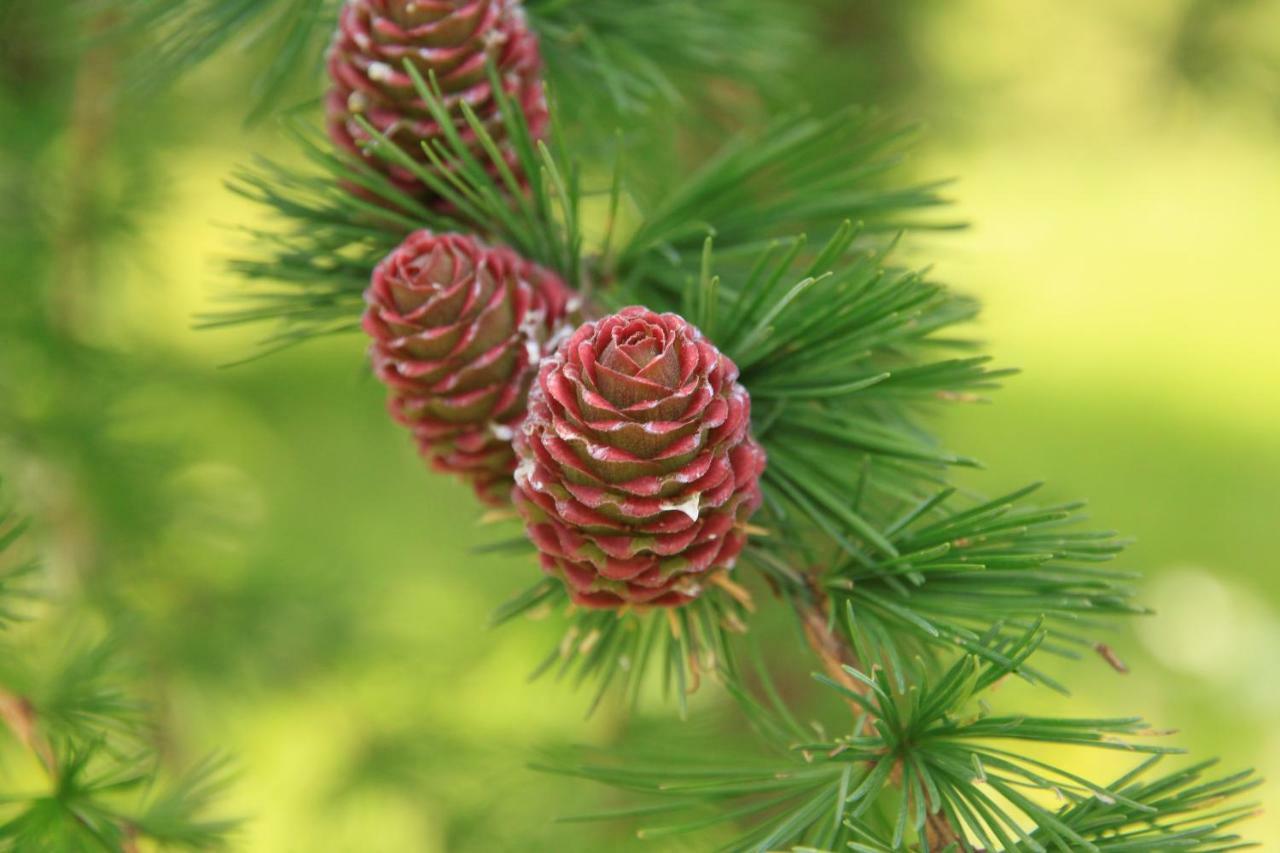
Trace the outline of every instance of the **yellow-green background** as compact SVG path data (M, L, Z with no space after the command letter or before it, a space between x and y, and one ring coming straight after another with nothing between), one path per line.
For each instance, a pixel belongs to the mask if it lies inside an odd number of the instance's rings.
M1194 751L1280 779L1280 578L1274 565L1280 512L1280 3L957 0L916 4L888 50L848 35L843 51L878 51L874 70L836 51L809 75L828 81L824 97L883 93L896 113L928 120L930 130L912 168L920 174L958 176L950 192L972 229L915 243L911 256L988 305L979 330L1001 363L1025 368L990 405L949 412L940 425L950 444L989 465L973 482L988 490L1043 477L1055 497L1091 497L1094 519L1137 538L1123 564L1146 574L1142 595L1161 612L1112 638L1134 672L1122 678L1094 661L1059 666L1075 697L1019 690L1011 703L1081 715L1142 713ZM102 559L131 621L137 653L166 680L162 715L175 753L193 756L213 747L233 753L240 769L228 809L251 817L235 843L248 851L589 850L625 843L625 835L551 825L551 816L595 803L591 789L523 770L538 748L561 741L608 741L624 721L609 711L584 724L585 696L549 681L526 685L524 676L556 636L551 623L486 630L486 613L537 571L510 559L476 558L467 549L485 539L465 490L424 472L404 434L383 415L381 389L365 375L359 337L340 338L227 370L214 366L250 352L252 332L193 332L190 321L229 288L216 262L236 244L224 224L254 221L256 212L220 185L251 148L274 146L268 131L241 131L237 99L224 97L233 57L220 59L182 87L183 110L203 115L199 131L158 148L165 181L126 251L113 255L89 305L93 338L145 366L103 414L110 441L156 440L180 447L174 467L157 465L148 475L173 503L163 525L126 559ZM12 487L44 515L54 571L86 561L79 549L112 546L75 540L76 477L61 476L57 456L24 458ZM1257 819L1250 833L1280 850L1280 817ZM837 25L857 7L893 4L831 3ZM1076 767L1109 773L1113 765L1082 754ZM1216 12L1182 33L1193 5Z

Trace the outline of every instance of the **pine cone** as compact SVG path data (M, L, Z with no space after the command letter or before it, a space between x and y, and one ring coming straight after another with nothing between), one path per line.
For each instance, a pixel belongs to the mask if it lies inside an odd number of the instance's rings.
M565 581L574 601L589 607L616 608L628 604L679 606L696 597L710 572L731 568L747 540L743 525L762 502L759 482L766 456L749 434L750 402L735 366L681 317L633 307L599 321L583 325L543 363L529 401L529 413L517 437L516 504L540 553L543 570Z
M527 395L539 361L569 311L570 290L555 274L523 259L507 248L490 248L470 236L415 231L375 268L365 298L368 305L362 326L373 339L372 358L375 373L390 389L389 409L396 420L412 430L424 455L429 457L437 469L462 475L488 503L500 504L508 500L515 461L510 441L525 413Z
M338 28L328 56L328 72L333 84L326 101L327 126L333 142L353 153L360 153L373 139L353 118L359 114L416 160L429 164L420 143L442 138L444 133L417 92L402 63L408 57L426 80L433 71L459 132L483 164L491 163L456 105L464 101L472 107L481 123L500 146L514 171L516 155L504 144L505 130L485 65L492 61L508 96L521 107L534 138L544 135L549 118L540 73L541 61L536 37L528 27L519 0L348 0L341 13ZM431 192L408 170L369 153L366 158L409 194L431 201Z

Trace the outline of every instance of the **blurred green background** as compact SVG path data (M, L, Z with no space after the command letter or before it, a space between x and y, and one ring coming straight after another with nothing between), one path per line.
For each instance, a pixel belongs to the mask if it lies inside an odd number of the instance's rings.
M142 95L137 115L115 115L104 100L112 57L94 56L103 73L76 76L56 50L58 15L30 15L11 0L0 3L5 83L0 265L6 299L0 349L0 459L9 490L35 517L55 590L108 613L146 673L168 751L183 758L222 748L241 768L227 810L251 818L235 842L246 851L618 850L632 843L624 829L553 825L553 816L600 804L599 792L523 769L540 748L619 737L626 720L611 708L584 722L586 696L549 681L527 685L524 678L557 637L550 622L487 630L487 614L535 571L523 561L470 554L487 536L463 487L425 473L405 434L384 415L381 388L366 375L359 336L342 337L229 369L217 367L252 353L255 331L194 332L191 321L232 289L219 265L258 213L221 187L228 171L255 150L285 150L271 128L244 129L242 56L217 59L170 95ZM913 171L959 177L951 192L972 229L913 243L911 257L988 304L980 332L1002 363L1026 369L991 405L951 411L940 425L950 444L989 465L969 483L987 492L1044 477L1054 497L1091 497L1095 521L1136 537L1124 565L1144 573L1143 595L1161 614L1118 632L1112 643L1134 670L1122 678L1095 661L1053 665L1076 692L1071 700L1028 690L1018 702L1080 715L1143 714L1192 749L1280 780L1280 583L1272 548L1280 522L1280 300L1273 248L1280 223L1280 4L1255 0L862 2L822 2L826 51L796 69L821 102L869 101L930 126ZM1280 850L1280 815L1254 823L1251 833ZM705 689L695 705L724 705Z

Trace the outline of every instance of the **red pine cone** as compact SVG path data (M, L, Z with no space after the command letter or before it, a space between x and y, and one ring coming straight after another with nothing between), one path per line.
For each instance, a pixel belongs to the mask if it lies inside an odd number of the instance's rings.
M549 118L540 74L541 60L536 37L528 27L519 0L348 0L342 10L335 38L328 56L328 71L333 85L326 99L327 126L334 143L355 154L373 139L353 118L360 115L420 163L430 163L419 143L443 138L443 131L419 96L403 64L407 57L428 81L432 70L459 132L483 164L490 162L456 105L467 101L494 140L502 144L505 130L485 65L492 61L508 96L521 107L534 138L544 135ZM408 170L369 153L368 161L387 173L398 186L417 197L430 197L429 191ZM515 166L514 152L505 151L509 164Z
M565 319L571 292L555 274L517 256L509 249L488 247L473 237L420 230L410 235L373 270L362 327L374 339L371 351L375 373L390 389L389 409L395 419L413 431L422 451L437 469L462 475L488 503L500 504L508 500L515 461L510 441L525 413L527 395L540 358Z
M696 597L710 572L731 568L747 540L743 525L761 503L759 481L766 455L750 436L750 403L735 366L682 317L631 307L604 319L583 325L551 356L544 359L529 401L529 413L517 437L516 504L539 551L544 571L565 581L575 603L591 607L616 608L628 604L679 606Z

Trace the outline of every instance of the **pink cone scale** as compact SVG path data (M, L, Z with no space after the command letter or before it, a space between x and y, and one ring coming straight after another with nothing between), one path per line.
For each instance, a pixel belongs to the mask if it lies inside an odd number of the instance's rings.
M407 58L427 81L433 72L459 133L482 163L490 163L457 105L466 101L491 136L503 147L509 164L515 168L515 155L503 145L505 130L491 86L486 64L492 63L507 95L520 107L535 139L545 134L548 114L540 73L541 61L536 37L528 27L520 0L347 0L326 62L331 84L326 101L327 127L333 142L386 172L393 182L412 195L431 201L431 194L410 171L365 151L372 138L355 120L359 115L417 161L429 164L420 143L441 139L444 133L415 88L403 65Z
M714 573L732 568L747 539L745 524L761 503L760 479L766 456L750 435L750 401L733 364L683 318L633 306L604 319L584 324L543 361L529 399L529 413L514 442L519 460L514 498L546 572L564 581L574 602L587 607L680 606L696 598Z
M509 501L515 461L511 441L525 415L527 398L539 361L563 325L571 297L571 290L553 273L522 258L509 249L489 247L473 237L420 230L410 235L375 268L367 294L362 326L372 339L371 356L375 374L389 389L389 408L393 418L411 430L422 452L438 470L458 474L470 482L485 502L498 505Z

